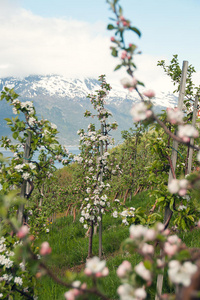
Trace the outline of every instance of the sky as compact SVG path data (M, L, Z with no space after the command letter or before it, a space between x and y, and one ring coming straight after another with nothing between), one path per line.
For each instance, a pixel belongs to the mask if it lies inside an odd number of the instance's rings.
M119 83L121 78L127 76L122 70L113 72L115 66L119 63L118 59L111 57L110 50L112 32L106 29L113 14L105 0L0 0L0 35L1 39L0 48L0 77L13 76L22 77L32 74L59 74L69 77L97 77L102 74L106 74L108 82ZM161 68L156 66L158 60L164 59L168 64L174 54L178 54L180 66L185 59L196 68L197 72L194 77L194 82L199 86L200 78L200 0L119 0L120 4L123 8L123 15L130 20L132 25L140 29L143 35L139 39L136 34L129 35L127 42L131 42L137 45L138 49L142 51L142 55L136 57L135 61L138 69L135 74L136 78L144 82L147 88L166 92L174 89L172 84Z

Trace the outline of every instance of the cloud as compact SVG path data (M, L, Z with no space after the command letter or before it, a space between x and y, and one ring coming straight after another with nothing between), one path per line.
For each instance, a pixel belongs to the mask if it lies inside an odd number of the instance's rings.
M14 13L4 14L8 7L4 7L4 10L0 12L0 18L2 26L0 28L1 43L0 52L0 68L1 76L15 75L20 76L36 73L44 74L51 73L57 73L72 76L81 74L85 76L95 76L100 74L109 70L109 65L113 67L112 59L109 59L109 38L101 33L104 28L103 24L97 23L92 26L88 23L79 21L54 18L45 18L34 15L29 11L19 8Z
M127 75L121 71L113 72L114 68L118 62L110 54L110 48L111 43L108 35L105 30L106 26L104 23L98 22L94 24L71 19L49 18L44 18L24 9L20 8L19 1L3 1L4 5L2 5L0 13L0 20L1 24L0 29L1 42L0 53L0 77L13 76L18 76L22 77L32 74L61 74L69 77L80 76L93 77L97 78L100 74L106 74L108 82L119 82L122 77ZM173 86L169 79L160 68L156 66L158 60L166 58L160 57L156 57L142 54L136 58L136 62L138 69L135 76L140 80L144 82L147 88L151 88L155 90L172 91Z

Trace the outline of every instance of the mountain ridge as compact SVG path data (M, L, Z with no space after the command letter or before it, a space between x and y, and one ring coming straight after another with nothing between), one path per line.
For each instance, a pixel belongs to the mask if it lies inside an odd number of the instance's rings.
M77 130L81 128L86 129L91 119L85 119L83 115L86 109L90 110L92 109L88 95L93 93L100 88L99 81L93 78L69 78L59 75L30 75L24 78L8 77L0 78L0 92L5 85L9 88L14 88L15 92L20 95L20 101L33 101L39 118L43 117L56 124L59 132L59 139L62 144L73 145L77 145L79 141ZM130 110L133 104L140 101L139 100L136 93L127 91L120 86L114 85L113 86L106 99L106 107L113 115L112 121L116 120L118 122L119 126L118 130L114 132L113 136L118 144L122 141L120 132L123 130L127 130L131 127L133 127L133 122L130 114ZM174 107L177 103L177 97L172 94L159 93L153 100L154 108L154 112L159 112L167 107ZM12 111L4 101L1 101L0 118L0 123L1 127L0 131L0 135L8 135L9 131L6 128L6 122L2 119L6 117L11 117Z

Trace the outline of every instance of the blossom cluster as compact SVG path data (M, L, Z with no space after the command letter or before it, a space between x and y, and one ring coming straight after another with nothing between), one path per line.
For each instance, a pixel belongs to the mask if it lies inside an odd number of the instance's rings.
M111 87L105 80L105 76L100 76L100 81L101 83L100 90L96 91L96 94L88 96L94 109L97 113L96 117L97 117L101 125L101 130L96 130L95 124L89 124L86 132L82 129L77 132L80 137L80 144L81 154L74 157L74 160L83 165L85 176L85 182L87 186L85 191L87 196L85 197L81 207L81 215L80 222L83 223L84 228L87 229L92 220L93 224L98 224L101 220L101 215L105 214L106 210L110 208L110 203L106 193L110 186L104 183L110 172L117 174L120 170L119 166L115 169L108 167L108 160L109 154L108 149L108 145L112 143L112 139L108 134L111 129L116 129L118 123L108 123L106 119L111 115L104 106L105 104L105 100ZM91 115L88 111L87 116Z
M142 121L150 117L151 117L152 113L152 112L149 108L148 106L150 105L143 103L145 102L141 102L136 104L132 107L131 112L131 114L135 123L136 122Z
M15 242L13 246L3 235L0 239L0 264L1 268L0 275L0 285L2 293L2 297L6 296L7 292L6 288L2 288L5 286L11 286L15 285L19 286L23 286L23 280L24 272L23 274L24 269L22 263L17 266L19 267L16 266L14 256L15 258L15 252L14 254L15 247L20 243L16 242Z

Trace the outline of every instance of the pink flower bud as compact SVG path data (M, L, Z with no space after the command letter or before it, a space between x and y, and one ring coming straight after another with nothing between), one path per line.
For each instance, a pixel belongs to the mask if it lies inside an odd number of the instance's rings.
M70 290L64 294L65 299L68 300L75 300L75 296L73 292L73 290Z
M129 22L125 21L122 22L123 26L128 26Z
M111 41L114 42L115 40L115 38L113 37L111 37Z
M125 59L127 56L127 51L124 50L123 52L122 50L121 59Z
M152 90L148 90L144 92L143 91L143 95L149 98L151 98L155 96L155 92Z
M28 226L24 225L22 226L21 226L17 234L17 235L19 238L23 238L28 234L29 230Z
M44 256L50 254L52 250L48 242L46 242L46 241L41 244L40 254Z
M92 275L92 273L90 269L86 268L84 271L85 275L90 276Z
M121 21L125 21L126 19L125 20L124 16L120 16L119 18Z

